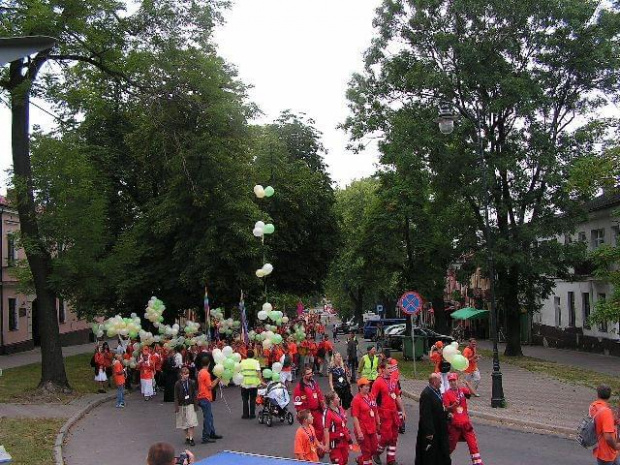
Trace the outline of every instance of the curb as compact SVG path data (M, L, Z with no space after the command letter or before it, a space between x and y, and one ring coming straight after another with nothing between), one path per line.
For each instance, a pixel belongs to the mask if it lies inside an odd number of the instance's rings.
M71 417L67 421L62 427L56 437L54 448L55 465L65 465L63 454L63 445L67 434L74 425L89 412L103 403L116 399L116 392L99 398L88 404L82 409Z
M576 439L576 429L550 425L536 422L504 417L476 411L476 410L468 409L470 416L492 422L508 428L522 430L525 428L533 432L545 435L550 435L568 439ZM419 402L420 396L403 389L402 392L403 396Z

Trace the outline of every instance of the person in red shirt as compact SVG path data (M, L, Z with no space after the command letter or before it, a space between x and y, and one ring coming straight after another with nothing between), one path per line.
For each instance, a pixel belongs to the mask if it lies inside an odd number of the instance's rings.
M92 364L94 365L95 373L95 380L99 385L98 393L106 393L105 384L108 380L106 373L106 358L101 346L97 345L95 349L95 355L94 353Z
M329 450L329 455L330 459L333 464L344 465L348 464L349 454L349 444L352 442L350 433L347 426L347 420L346 411L342 408L338 394L334 392L329 392L325 397L327 405L323 415L324 433L324 437L326 441L326 446Z
M351 410L354 426L354 431L361 450L361 456L357 458L358 465L372 465L372 459L378 450L378 440L377 433L380 429L380 423L379 414L376 402L374 398L370 393L370 388L371 382L367 378L363 377L357 381L359 391L352 401Z
M154 395L153 384L153 380L155 369L154 361L150 353L149 348L145 346L142 350L142 353L139 358L137 367L140 373L141 392L146 402Z
M373 457L375 464L381 464L380 454L387 449L387 464L394 464L396 461L396 453L399 430L401 419L406 420L403 403L402 403L400 387L397 380L392 377L392 372L387 368L389 367L384 361L379 367L380 376L375 381L372 386L371 393L372 397L376 400L378 407L379 417L381 425L380 434L380 440L377 452Z
M443 393L443 403L449 415L451 415L451 420L448 424L449 446L450 455L455 449L458 441L465 441L469 448L472 464L477 465L483 465L475 433L468 414L467 403L466 399L471 397L472 394L468 387L458 387L458 374L454 373L448 374L449 388Z
M215 442L216 439L222 439L222 435L217 435L215 430L211 404L213 401L213 394L212 390L216 387L219 382L219 378L212 379L209 369L215 365L212 355L209 353L201 354L197 361L197 366L199 366L199 370L197 374L197 386L198 388L196 398L197 404L202 410L203 415L202 444Z
M594 418L595 430L598 438L598 442L593 451L593 454L596 459L598 464L607 465L611 465L616 463L619 454L620 446L617 435L614 415L608 403L611 393L611 388L606 385L599 385L597 388L597 395L598 399L591 404L589 408L589 413L590 417Z
M124 393L125 381L125 370L122 362L123 358L122 354L117 354L113 362L112 367L113 375L115 384L117 388L117 395L116 408L124 408L125 406Z
M477 352L477 342L475 338L471 338L468 345L463 352L463 356L469 360L469 365L467 369L465 369L465 378L472 393L475 397L479 397L479 394L477 393L481 378L481 376L477 364L480 358Z
M293 395L295 410L300 411L305 409L310 411L314 419L313 424L319 442L323 443L323 433L324 428L322 423L323 411L325 408L325 400L322 392L317 382L313 381L313 372L312 367L306 365L302 378L297 385L294 391Z

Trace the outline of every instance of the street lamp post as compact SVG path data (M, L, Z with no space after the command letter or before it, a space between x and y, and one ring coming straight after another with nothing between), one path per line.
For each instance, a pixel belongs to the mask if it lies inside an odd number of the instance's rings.
M497 317L494 288L495 282L494 259L492 245L492 236L490 227L489 212L489 206L490 202L488 184L488 168L484 156L484 149L482 131L479 118L474 119L477 131L478 153L482 167L482 175L484 194L484 226L489 274L490 299L491 334L493 345L493 358L492 389L491 408L500 408L505 407L505 399L503 389L502 375L500 368L497 340L498 340ZM439 125L440 132L447 135L453 132L454 124L458 117L452 110L450 104L443 102L440 103L439 116L436 121Z

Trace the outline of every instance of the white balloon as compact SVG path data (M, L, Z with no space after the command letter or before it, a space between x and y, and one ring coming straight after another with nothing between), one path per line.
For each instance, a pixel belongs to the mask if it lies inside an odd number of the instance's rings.
M449 345L452 346L456 349L458 349L459 345L460 344L456 341L454 341Z
M289 320L290 319L286 316L284 316L282 317L282 321L284 324L288 324Z
M267 302L262 305L262 310L266 312L269 312L273 310L272 304L271 304L268 302Z
M253 189L254 193L258 196L260 192L263 192L264 195L264 189L262 185L255 185Z
M257 221L255 224L254 228L257 229L262 230L260 231L264 230L265 226L265 223L262 221Z
M272 372L276 373L280 373L282 369L282 364L278 362L274 362L272 366Z
M265 276L266 275L263 269L257 269L255 273L257 277L261 278Z
M264 234L262 230L257 228L253 229L253 235L256 237L263 237Z
M243 375L240 373L235 373L232 378L233 382L235 385L239 385L242 384L243 380Z
M263 321L267 319L267 312L263 311L259 311L257 315L259 320Z
M227 358L232 356L233 352L233 351L232 347L228 346L225 346L222 350L223 355Z
M242 354L237 353L233 353L232 357L236 362L240 362L242 358L241 355Z
M269 263L267 263L263 265L262 269L265 274L266 275L270 274L273 270L273 266Z
M213 354L214 361L218 364L223 364L223 363L226 359L226 357L221 352L217 354Z

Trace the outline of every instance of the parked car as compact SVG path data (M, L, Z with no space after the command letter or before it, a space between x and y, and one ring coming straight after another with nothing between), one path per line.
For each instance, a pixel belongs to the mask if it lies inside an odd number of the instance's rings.
M445 344L450 344L455 340L452 336L440 334L429 328L424 328L416 327L413 334L417 337L425 337L429 348L438 341L441 341ZM387 335L384 341L384 346L396 350L402 350L403 340L406 337L410 337L410 333L407 333L406 328L400 329Z
M389 318L391 319L372 320L366 321L364 326L363 335L365 339L376 340L377 329L380 324L384 329L395 324L401 324L407 321L403 318Z

